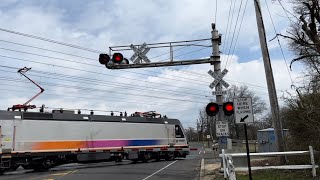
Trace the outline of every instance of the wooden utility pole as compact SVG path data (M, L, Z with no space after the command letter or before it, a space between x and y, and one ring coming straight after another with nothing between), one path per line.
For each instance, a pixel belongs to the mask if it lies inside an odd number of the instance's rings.
M265 29L262 16L261 8L259 0L254 0L255 9L256 13L256 17L260 43L263 59L265 71L268 90L269 97L272 116L273 121L274 131L276 139L277 150L281 152L284 151L283 135L282 124L280 118L278 101L276 91L273 74L271 63L267 45L266 38ZM281 163L284 163L284 158L281 158Z

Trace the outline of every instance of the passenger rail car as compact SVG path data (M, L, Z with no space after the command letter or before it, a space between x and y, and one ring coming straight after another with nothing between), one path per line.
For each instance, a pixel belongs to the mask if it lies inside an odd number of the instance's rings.
M92 115L64 113L59 111L52 113L9 111L0 111L0 171L15 170L21 165L23 167L38 170L44 170L58 165L77 162L83 163L92 162L128 159L134 161L146 161L150 159L164 159L168 160L177 157L184 157L189 154L189 147L180 121L176 119L114 116Z

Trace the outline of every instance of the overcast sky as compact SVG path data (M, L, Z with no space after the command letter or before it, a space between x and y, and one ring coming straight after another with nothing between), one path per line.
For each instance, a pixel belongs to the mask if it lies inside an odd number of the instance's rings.
M42 37L100 51L108 52L108 46L187 40L211 37L211 23L216 22L216 27L222 35L222 43L220 47L222 64L222 68L227 68L229 72L224 79L231 85L246 85L268 103L267 87L256 25L253 0L248 0L245 13L239 35L237 36L246 1L235 0L230 9L234 11L229 12L231 0L218 0L217 19L215 19L216 1L212 0L113 0L101 0L89 1L80 0L56 1L50 0L28 1L2 0L0 6L0 28ZM98 61L99 54L1 31L0 32L0 87L1 109L6 109L14 104L22 104L38 92L38 88L28 82L16 72L17 68L32 67L28 75L43 86L45 91L42 95L31 103L39 106L43 104L51 108L89 109L111 111L125 111L129 114L136 111L147 111L154 110L170 117L180 119L185 127L195 126L199 111L212 99L211 90L208 86L214 80L206 73L213 67L207 64L177 67L118 70L109 70L100 65ZM286 33L286 29L290 22L279 3L268 0L261 0L268 41L276 35L266 5L267 1L277 32ZM280 97L286 89L290 91L291 81L277 41L269 42L270 53L278 95ZM211 48L195 47L189 47L182 49L175 48L174 54L179 60L209 57L212 53ZM154 62L165 60L169 58L169 48L153 49L146 55ZM299 83L298 79L300 75L300 65L295 65L290 73L295 84ZM294 56L288 52L285 40L280 39L287 62ZM134 52L128 50L124 55L129 58ZM284 7L291 11L291 5L283 2ZM211 41L203 41L201 45L209 45ZM237 15L241 5L240 14L237 21ZM41 50L34 47L47 49L52 51ZM104 111L99 114L109 114ZM237 25L235 33L233 28ZM72 56L63 53L77 55ZM42 57L37 55L52 57Z

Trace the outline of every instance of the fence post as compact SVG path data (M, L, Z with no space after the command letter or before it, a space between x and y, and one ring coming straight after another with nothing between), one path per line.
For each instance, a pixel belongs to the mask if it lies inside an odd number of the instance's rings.
M231 155L227 155L229 156L226 156L228 161L228 176L230 180L236 180L235 168L234 168L232 156Z
M309 146L310 155L312 167L312 176L315 177L316 175L316 167L314 157L313 147L311 146Z
M224 179L228 178L227 177L226 170L226 164L225 155L225 151L226 150L222 149L222 157L223 165L224 175Z

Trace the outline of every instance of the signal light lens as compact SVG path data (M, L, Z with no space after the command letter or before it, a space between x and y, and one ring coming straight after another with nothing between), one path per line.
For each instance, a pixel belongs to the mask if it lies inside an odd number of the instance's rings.
M233 105L229 104L226 105L226 110L229 111L233 111Z
M100 64L102 64L106 65L110 60L110 56L107 54L100 54L99 56L99 60Z
M234 109L233 102L227 102L223 104L223 109L224 113L226 116L230 116L234 113Z
M115 64L116 63L120 64L123 60L123 55L120 53L114 53L113 56L112 60Z
M216 111L216 107L214 106L210 106L210 109L208 110L212 111Z
M219 105L215 103L209 103L206 107L206 112L208 116L215 116L219 111Z

